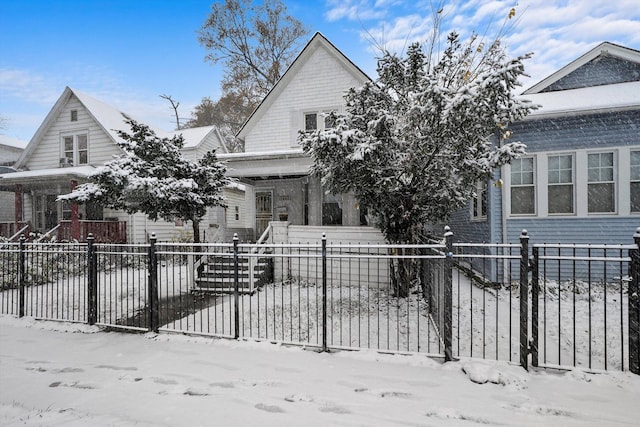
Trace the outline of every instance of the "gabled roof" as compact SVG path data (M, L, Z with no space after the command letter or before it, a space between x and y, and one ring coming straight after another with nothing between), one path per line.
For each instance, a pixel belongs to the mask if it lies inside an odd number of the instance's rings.
M236 135L237 137L242 139L271 105L293 78L297 72L310 57L315 50L321 47L325 49L332 55L351 73L359 80L371 80L365 73L324 36L320 32L316 32L293 62L245 122Z
M540 93L553 84L599 57L612 57L634 63L640 64L640 51L633 49L608 42L603 42L594 48L541 81L523 92L524 95Z
M21 167L35 149L50 127L59 116L66 103L74 96L78 99L95 121L115 143L122 141L117 131L129 131L130 127L125 121L127 117L135 119L130 115L106 103L75 89L67 86L39 127L17 162L15 167ZM221 135L215 126L210 126L178 130L169 132L155 128L149 125L150 129L154 131L157 136L170 138L175 135L182 134L184 138L184 149L195 148L205 140L208 135L215 134L224 152L227 151ZM140 124L145 122L136 119Z

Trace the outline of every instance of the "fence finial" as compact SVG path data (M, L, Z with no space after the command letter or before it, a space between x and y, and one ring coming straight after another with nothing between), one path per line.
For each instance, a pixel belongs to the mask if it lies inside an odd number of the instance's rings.
M236 233L234 233L233 237L233 241L238 241L239 239L238 234Z
M634 240L638 241L639 239L640 241L640 228L639 226L636 230L636 231L633 236Z
M530 237L528 235L528 231L525 229L524 228L521 232L521 238L526 238Z

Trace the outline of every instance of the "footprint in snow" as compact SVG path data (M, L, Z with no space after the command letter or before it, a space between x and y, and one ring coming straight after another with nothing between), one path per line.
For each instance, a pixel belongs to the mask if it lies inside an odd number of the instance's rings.
M273 405L268 405L261 403L255 404L255 408L264 411L272 413L284 413L285 411L281 408L279 406Z
M372 390L365 388L357 388L353 390L357 393L366 393L381 397L383 398L388 397L407 398L411 398L413 394L406 392L390 390Z
M137 367L122 367L110 365L96 365L95 368L102 369L107 369L119 371L137 371Z

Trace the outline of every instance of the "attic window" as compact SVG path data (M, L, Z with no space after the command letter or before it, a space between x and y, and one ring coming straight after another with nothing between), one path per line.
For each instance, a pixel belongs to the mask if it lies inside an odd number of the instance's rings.
M318 128L317 123L317 114L315 113L307 113L304 115L305 123L305 131L312 131L317 129Z
M70 120L71 122L75 122L78 121L78 114L77 110L71 110L70 113Z

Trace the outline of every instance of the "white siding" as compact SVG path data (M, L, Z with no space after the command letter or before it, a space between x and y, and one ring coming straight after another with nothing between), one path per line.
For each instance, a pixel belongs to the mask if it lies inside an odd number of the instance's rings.
M296 140L298 131L303 125L303 113L309 111L327 111L339 109L344 105L343 95L348 89L362 84L343 65L338 59L323 48L317 48L298 71L245 138L245 152L253 152L287 150L297 146Z
M245 193L237 190L225 189L224 192L225 202L227 206L225 216L226 226L229 228L240 228L245 226L246 219L245 198ZM238 210L238 219L236 219L236 207Z
M55 168L59 167L59 160L62 156L61 143L61 135L68 133L80 133L84 132L88 134L88 160L91 165L98 166L111 159L114 154L119 154L120 150L106 133L95 121L75 96L72 96L61 111L60 115L54 120L44 136L30 156L25 166L31 170ZM70 120L71 110L78 110L78 120L73 122Z

